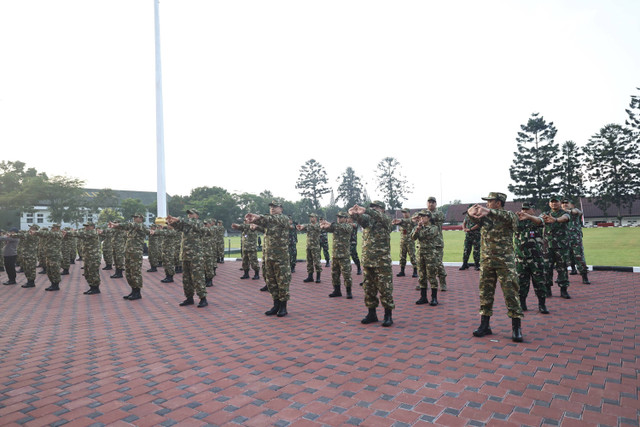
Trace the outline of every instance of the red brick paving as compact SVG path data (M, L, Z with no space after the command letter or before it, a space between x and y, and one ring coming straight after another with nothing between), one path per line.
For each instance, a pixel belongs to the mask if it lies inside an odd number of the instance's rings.
M208 296L209 308L178 307L183 298L181 283L161 284L162 272L144 274L143 300L130 302L120 298L129 292L125 279L109 279L103 270L102 295L86 296L80 264L72 265L70 276L65 276L59 292L45 292L46 276L38 275L36 289L1 285L0 425L52 425L194 425L301 426L344 425L396 426L413 425L639 425L640 418L639 388L638 273L591 272L592 286L581 285L579 276L571 276L571 301L554 297L548 300L549 316L529 311L523 322L524 344L510 341L510 323L498 289L491 337L475 338L470 333L478 324L477 272L448 268L449 292L439 294L439 307L416 306L415 278L405 277L394 280L396 305L392 328L380 328L380 323L364 326L359 322L365 313L361 288L355 287L353 300L326 297L331 290L329 270L325 270L322 284L303 284L304 268L294 274L287 318L265 317L263 312L270 307L269 295L258 291L263 281L240 280L239 262L222 263ZM535 307L532 295L528 305Z

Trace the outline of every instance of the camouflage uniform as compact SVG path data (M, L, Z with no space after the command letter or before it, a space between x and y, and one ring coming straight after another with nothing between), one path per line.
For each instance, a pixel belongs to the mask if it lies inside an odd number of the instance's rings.
M269 215L261 215L254 223L262 227L265 231L263 248L264 270L264 276L266 283L274 301L285 302L290 299L289 287L291 280L290 260L288 251L289 231L289 221L288 217L282 214Z
M2 255L4 252L5 243L4 241L0 241L0 271L5 271L4 257ZM19 264L19 261L18 262Z
M251 229L250 224L236 224L240 227L236 228L242 233L241 241L242 249L242 269L246 272L248 272L250 268L258 275L260 269L257 257L257 232Z
M43 274L46 273L46 260L45 241L44 237L42 237L38 234L39 239L38 240L38 249L37 254L38 262L39 266L44 270L39 273ZM39 231L48 231L48 229L47 228L43 228Z
M83 242L83 253L84 277L91 288L97 288L100 284L100 267L101 263L100 246L100 237L98 233L95 229L91 230L85 229L77 232L76 235L79 240Z
M224 263L224 257L225 245L224 243L225 229L222 221L218 221L217 228L218 233L217 240L217 249L219 261L217 262L221 263Z
M175 273L175 267L178 263L178 255L181 238L181 234L175 230L167 228L161 230L157 229L154 234L158 234L162 236L163 240L163 244L162 263L166 276L173 277Z
M357 274L361 274L361 265L357 251L358 224L351 224L353 228L350 240L350 256L357 268Z
M544 236L547 242L548 248L549 264L546 273L546 286L550 291L553 281L553 269L557 269L557 282L559 287L565 289L569 287L569 283L567 267L567 263L569 259L569 234L568 223L553 222L555 223L545 223L544 228ZM561 209L555 212L552 210L545 213L557 219L564 216L570 219L569 213Z
M340 275L342 274L347 292L350 293L352 286L350 254L350 240L353 227L350 223L334 223L325 231L333 233L333 243L332 247L333 251L333 263L331 267L332 279L332 284L336 290L340 290Z
M69 269L72 257L75 259L75 254L72 254L73 243L76 238L76 233L71 231L71 228L65 226L66 233L63 238L61 250L62 252L61 263L61 267L67 275Z
M148 260L152 271L156 271L158 266L161 261L162 254L161 252L162 236L154 234L149 236L148 241ZM156 229L155 227L151 229Z
M543 254L543 248L544 242L542 225L537 225L529 220L519 220L515 237L516 271L518 276L519 288L519 294L521 303L525 302L529 292L530 286L532 280L536 296L544 301L546 297L545 280L545 262Z
M585 260L583 244L582 219L582 212L577 209L575 210L579 213L570 213L570 220L568 224L569 231L570 253L570 260L571 266L576 266L579 273L584 277L588 272L588 267Z
M400 243L400 263L401 271L404 272L408 254L411 264L414 268L418 266L418 262L416 261L415 248L415 244L412 238L412 234L414 227L414 225L410 218L402 218L400 224L399 224L401 236Z
M29 231L22 231L19 233L20 241L19 247L20 253L20 264L23 269L28 282L29 287L35 286L37 259L39 236L30 234ZM39 227L36 225L32 225L30 229L37 231Z
M294 272L297 261L297 247L298 239L297 235L296 224L294 223L290 225L289 232L289 253L291 268L291 272Z
M203 256L204 254L202 237L204 233L204 226L201 220L197 218L187 218L181 219L171 225L177 230L183 232L182 249L183 281L183 287L184 295L188 298L193 298L194 292L202 299L206 298L207 292L205 285Z
M109 269L113 264L113 240L114 230L110 228L105 228L100 236L102 241L102 254L106 265L105 269Z
M328 240L328 236L327 232L321 229L320 232L319 240L320 246L324 256L326 263L327 266L331 265L330 264L329 244Z
M125 256L126 232L124 228L114 228L112 244L113 250L113 258L115 266L117 271L122 271L125 267Z
M115 236L126 233L126 242L124 246L124 263L125 275L128 285L134 290L139 290L143 288L142 268L144 244L149 231L143 223L132 222L128 223L116 224L114 228L118 232L114 234ZM119 251L116 247L117 245L117 237L114 241L114 252Z
M41 241L45 258L46 273L53 287L57 288L61 280L60 269L62 254L62 246L63 234L60 230L40 230L36 232ZM58 290L56 289L48 288L51 290Z
M443 237L442 228L445 218L443 212L439 210L431 212L431 216L435 224L438 228L439 233L438 234L439 239L436 243L436 249L438 256L437 273L440 285L440 289L443 291L447 291L447 285L446 280L447 274L445 270L443 262L444 248L444 241Z
M467 214L464 219L463 223L463 227L470 229L465 235L463 257L463 267L468 266L468 261L472 251L473 251L473 257L476 268L479 266L480 258L480 244L481 236L480 229L470 230L475 226L480 224L478 222Z
M431 282L431 289L438 289L438 282L437 278L439 257L436 245L439 241L439 231L437 225L433 224L428 226L416 227L411 231L410 238L418 241L418 250L419 248L418 262L419 284L421 289L426 289Z
M310 278L312 276L315 268L316 273L321 273L321 265L320 260L321 256L320 237L320 227L318 223L313 224L310 223L301 225L307 233L306 253L307 267L307 272Z

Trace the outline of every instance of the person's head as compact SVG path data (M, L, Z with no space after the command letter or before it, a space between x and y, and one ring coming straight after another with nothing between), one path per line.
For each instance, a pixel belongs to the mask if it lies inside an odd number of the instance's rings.
M346 223L348 218L348 214L346 212L340 211L337 215L337 222L340 223Z
M401 210L403 218L408 219L411 217L411 214L409 209L403 209Z
M144 216L140 213L135 213L132 217L134 222L136 223L140 223L144 222Z
M549 206L551 209L551 210L555 212L561 209L562 206L560 201L558 197L552 196L549 201Z
M311 224L314 224L318 222L318 217L315 213L311 213L310 215L309 213L309 220Z
M492 209L504 208L506 200L506 194L498 192L490 192L488 196L481 199L487 201L487 208Z
M530 203L528 203L526 202L522 204L521 210L526 213L530 214L532 209L532 207Z
M437 206L437 202L435 197L431 196L430 196L427 201L427 206L430 211L434 211L435 210Z
M282 214L283 210L282 203L280 200L274 199L269 204L269 208L271 216L272 215Z
M370 203L369 207L377 211L384 213L386 208L386 206L383 201L377 200L375 200Z
M95 224L93 222L89 221L89 222L83 224L85 230L94 230L95 228Z
M574 205L571 199L565 198L561 201L562 210L570 210L574 208Z
M188 209L186 212L189 218L199 218L199 211L195 209Z
M61 226L59 225L61 224L55 223L51 225L51 231L60 231Z

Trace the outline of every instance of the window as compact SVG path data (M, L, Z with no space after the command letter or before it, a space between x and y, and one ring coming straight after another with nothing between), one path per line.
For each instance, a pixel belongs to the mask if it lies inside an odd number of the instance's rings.
M44 221L44 215L43 213L39 213L37 214L36 215L38 224L42 224Z
M27 213L25 214L26 220L26 222L30 224L33 223L33 213Z

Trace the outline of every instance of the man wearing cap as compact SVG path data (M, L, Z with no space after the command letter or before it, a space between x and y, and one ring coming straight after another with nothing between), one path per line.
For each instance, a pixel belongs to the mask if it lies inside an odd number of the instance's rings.
M154 233L150 233L148 240L148 260L151 267L146 272L157 272L157 268L160 262L161 256L161 236ZM149 231L154 231L158 228L155 223L149 226Z
M205 284L203 258L203 246L202 237L204 233L204 227L202 222L199 218L199 212L195 209L188 209L186 212L188 217L184 219L167 215L167 222L173 226L176 230L183 232L182 249L182 260L183 289L186 299L178 305L183 306L194 305L194 291L199 296L200 300L198 308L206 307L208 303L206 298L207 292Z
M298 231L307 231L307 242L306 251L307 269L308 277L302 281L308 283L315 281L314 280L313 276L314 268L316 273L316 283L320 283L321 271L321 267L320 258L321 254L320 241L320 236L321 230L317 220L319 219L315 213L311 213L309 216L309 224L300 224L296 227Z
M492 191L487 197L481 198L487 201L487 208L478 204L468 209L468 214L481 222L481 264L479 288L481 324L473 333L474 336L480 337L493 334L490 328L490 318L493 313L493 307L496 282L500 282L508 312L508 316L512 319L512 341L517 342L523 342L521 320L523 316L519 298L519 288L515 268L515 256L513 244L513 236L517 229L518 217L512 212L505 210L506 194Z
M357 269L356 275L362 275L361 265L357 250L358 230L359 226L355 223L351 217L347 218L347 222L352 225L353 228L350 240L350 255Z
M249 279L250 277L249 273L250 267L254 272L253 280L259 280L259 265L257 257L257 232L251 229L251 225L245 219L243 224L235 223L231 225L232 229L237 230L241 232L242 260L242 267L244 274L239 279Z
M162 263L165 274L165 278L161 279L161 283L174 283L173 277L175 273L175 268L178 263L178 255L181 237L181 233L176 232L171 224L167 224L165 228L161 229L157 229L152 233L154 234L162 236L163 240Z
M414 226L409 209L403 209L401 210L403 218L393 220L391 224L399 226L401 235L400 244L400 272L395 276L400 277L404 277L407 258L408 253L413 269L412 277L418 277L416 265L417 266L414 241L411 236Z
M523 203L521 211L517 212L518 220L518 225L515 237L516 271L518 276L520 303L523 311L527 310L526 300L530 289L530 283L532 280L535 293L538 299L538 308L541 314L545 314L549 313L546 307L545 262L543 251L544 240L543 235L543 222L541 217L532 215L532 206L528 203Z
M78 239L83 242L84 276L90 288L83 293L87 295L100 294L100 267L101 263L100 248L100 238L99 233L95 228L95 224L90 221L82 225L85 229L79 231L75 234Z
M2 251L4 266L7 274L8 280L2 284L6 285L12 285L16 284L16 271L15 267L17 258L17 247L21 237L18 234L18 229L14 227L9 230L9 233L0 236L0 241L4 246Z
M103 258L105 262L105 267L102 268L102 270L112 270L113 260L113 238L114 230L107 227L103 229L100 235L102 242L102 252Z
M132 216L134 222L126 223L109 222L109 227L114 229L118 232L126 233L126 243L124 248L125 262L124 268L126 280L131 288L131 293L122 298L132 301L141 299L141 290L143 286L142 269L144 243L149 231L144 224L144 216L138 212ZM118 272L117 263L116 266Z
M561 205L560 198L554 196L550 199L549 204L550 210L543 214L542 218L544 222L544 235L547 242L548 249L549 263L546 273L546 279L547 295L551 295L551 288L553 280L553 269L557 269L557 283L561 290L561 297L567 299L571 298L568 292L569 282L567 268L567 264L569 257L569 239L568 224L570 220L569 214L562 209Z
M222 220L217 220L217 226L216 230L218 231L217 238L217 248L218 256L219 260L217 262L221 264L225 263L224 262L224 252L225 248L224 243L225 228Z
M327 231L326 231L321 228L320 233L319 240L320 246L326 262L325 264L325 268L330 268L331 264L330 263L329 244L328 239L328 235ZM319 221L326 220L322 217L319 217Z
M576 269L576 264L578 271L582 277L583 284L590 284L588 277L588 268L585 260L583 244L582 220L583 212L575 207L572 200L566 198L562 200L562 209L566 211L570 216L570 222L568 223L570 240L569 248L571 268L571 275L577 274Z
M21 286L24 288L30 288L35 287L35 281L37 272L38 254L38 245L39 239L37 235L30 233L31 230L38 231L40 227L36 224L32 224L28 231L21 231L18 233L20 238L19 246L20 258L20 265L24 271L27 283Z
M71 262L71 258L75 260L75 253L72 253L73 245L76 238L76 232L69 227L64 228L65 233L63 238L61 251L62 249L61 266L62 270L61 275L69 275L69 270Z
M211 218L206 220L205 219L202 237L203 251L203 263L205 283L205 287L212 287L213 285L212 281L216 274L218 254L217 241L218 230L215 219Z
M298 241L296 225L297 225L289 214L289 253L290 257L291 273L294 273L297 261L297 245Z
M444 240L442 231L442 227L444 223L445 217L443 212L437 209L437 205L436 198L432 196L429 196L427 205L428 209L431 213L431 217L433 221L438 228L439 232L439 240L436 244L436 249L439 257L438 270L438 277L441 291L447 291L447 285L446 280L447 274L445 270L443 262L444 248Z
M393 325L392 312L395 307L393 296L392 267L390 249L390 234L393 228L391 221L385 214L385 203L376 200L370 203L369 208L365 208L356 204L348 210L349 214L363 229L362 262L364 273L364 280L365 304L368 309L368 314L360 323L367 324L378 321L376 310L379 303L378 298L385 311L384 320L381 326L388 327Z
M332 282L334 290L328 297L342 297L341 291L340 276L342 274L346 291L346 299L352 299L352 284L350 254L350 239L353 227L347 221L348 214L345 212L338 212L337 217L337 222L330 223L324 219L320 221L320 226L324 231L333 233L333 265L331 266Z
M113 229L112 243L113 253L113 259L116 269L115 273L109 277L111 278L123 278L123 272L125 268L125 253L126 237L127 231L118 227Z
M478 223L465 211L465 217L462 225L465 235L463 257L463 263L459 270L465 270L469 268L468 261L471 253L473 250L473 257L475 265L475 270L479 270L480 252L480 224ZM472 207L474 204L470 204L468 208Z
M46 273L50 281L51 285L44 290L49 291L58 291L61 278L60 266L62 255L61 247L62 247L63 234L60 230L60 224L53 224L50 230L30 230L30 233L32 233L40 238L43 245L43 249L45 258L45 265Z
M436 245L439 240L439 230L432 218L430 210L424 210L417 213L411 220L417 225L413 229L410 237L414 240L418 240L418 259L419 281L421 296L416 303L418 305L428 304L432 306L438 305L437 295L438 289L437 273L438 271L439 256ZM430 282L431 286L431 302L428 301L427 294L427 287Z
M288 314L287 303L290 298L289 288L291 279L291 274L288 244L289 238L289 218L283 214L282 201L275 199L269 204L270 214L264 215L249 213L245 215L245 219L248 223L257 225L263 228L265 233L263 256L265 269L263 275L273 300L273 307L265 313L265 315L283 317Z

